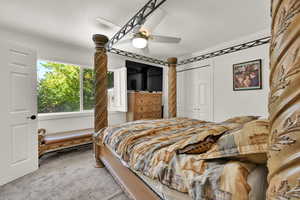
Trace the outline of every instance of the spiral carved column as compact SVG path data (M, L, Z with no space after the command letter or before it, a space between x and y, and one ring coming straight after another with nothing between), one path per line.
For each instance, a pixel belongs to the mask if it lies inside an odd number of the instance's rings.
M107 37L103 35L95 34L97 35L93 35L93 40L96 46L96 51L94 55L94 60L95 82L95 103L94 120L94 124L95 132L98 133L102 128L107 127L108 123L108 119L107 102L108 101L107 94L107 57L106 50L105 46L108 41ZM99 136L94 138L94 150L97 167L104 167L104 166L99 158L99 154L101 149L101 141L99 141Z
M168 61L168 68L169 66L168 75L168 114L169 118L171 118L176 117L177 111L177 95L176 97L177 89L177 76L176 72L177 62L177 58L170 58L166 61Z
M272 0L272 38L270 50L270 83L269 106L270 119L271 127L269 141L268 164L269 174L268 179L269 183L268 194L268 200L296 200L300 199L300 0Z

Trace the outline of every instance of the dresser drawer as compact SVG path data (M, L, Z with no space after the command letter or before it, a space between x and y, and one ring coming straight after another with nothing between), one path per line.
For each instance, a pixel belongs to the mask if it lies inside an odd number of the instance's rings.
M136 105L135 108L135 112L140 112L138 113L147 112L160 112L161 110L161 105Z
M135 113L134 120L149 119L160 119L161 117L161 112L145 112L143 113Z
M148 119L157 119L161 118L161 112L146 112L148 113L144 113L144 117L146 117Z
M137 94L135 98L135 104L140 105L159 105L157 104L161 105L162 103L162 99L161 94Z

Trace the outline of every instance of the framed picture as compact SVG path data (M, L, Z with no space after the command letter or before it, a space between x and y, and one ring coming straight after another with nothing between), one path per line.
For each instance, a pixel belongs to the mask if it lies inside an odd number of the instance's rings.
M236 64L233 65L233 90L236 91L249 90L253 90L262 89L262 72L261 70L262 60L260 59L256 60L242 63Z

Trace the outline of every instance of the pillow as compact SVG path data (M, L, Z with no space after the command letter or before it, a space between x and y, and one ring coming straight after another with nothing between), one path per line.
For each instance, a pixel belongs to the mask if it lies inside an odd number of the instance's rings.
M237 117L234 117L227 120L222 123L235 123L244 124L254 120L256 120L260 117L258 116L241 116Z
M211 148L216 141L218 137L219 136L208 136L205 140L197 143L188 145L183 148L178 150L177 153L180 154L198 154L206 152Z
M207 124L207 125L206 129L201 130L201 129L192 137L189 138L182 143L177 151L178 154L200 154L205 152L209 150L223 134L230 130L236 129L241 127L241 125L237 123L220 123L218 124L214 123L210 123L212 124Z
M199 155L202 159L211 159L220 158L233 157L245 160L254 161L258 163L266 163L266 154L268 146L269 124L269 120L255 120L245 124L242 128L230 131L219 138L217 142L211 146L210 150L203 154Z

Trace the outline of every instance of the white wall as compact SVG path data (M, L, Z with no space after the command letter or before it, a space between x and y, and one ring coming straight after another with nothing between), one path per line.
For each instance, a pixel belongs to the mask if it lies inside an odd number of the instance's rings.
M213 91L214 89L214 121L220 121L232 116L253 114L256 115L267 116L268 80L268 62L269 64L268 55L269 44L249 49L203 61L204 62L193 63L192 66L201 66L209 63L213 66L214 72ZM14 30L0 29L0 35L3 40L7 40L28 47L32 48L37 50L39 59L49 60L75 64L86 66L93 66L93 59L94 49L87 49L44 38L37 36L24 33L19 33ZM232 65L238 63L260 58L263 60L263 89L252 91L232 91ZM40 118L39 123L39 128L46 128L51 133L61 131L65 131L84 128L91 128L93 125L93 113L76 116L63 115L58 119ZM197 52L191 55L184 56L189 57L198 55L216 50L256 39L270 35L269 31L262 31L262 32L241 38L234 41L227 42L201 52ZM109 53L108 64L109 68L118 68L124 66L127 58ZM163 100L165 117L167 115L167 78L168 68L164 67L163 93L164 92ZM125 113L109 113L110 124L121 123L125 121ZM191 67L191 64L187 66L182 66L179 68L184 68ZM141 62L133 59L129 59L134 61Z
M54 117L50 115L45 115L41 117L39 117L39 127L42 128L46 128L47 132L51 134L52 133L60 132L65 131L81 129L85 129L92 128L94 125L94 117L93 112L86 112L88 113L79 114L79 116L73 113L67 114L61 114L57 116ZM126 115L120 112L110 112L108 116L108 121L110 125L113 125L122 123L126 121Z
M255 115L267 117L268 115L267 104L268 106L268 99L269 85L268 81L269 75L269 44L245 50L224 56L217 57L214 61L214 119L217 121L223 120L230 117L242 115ZM233 91L232 70L232 65L235 64L247 61L255 60L256 59L262 59L262 90Z
M179 68L187 68L208 65L206 64L212 65L213 69L213 115L214 121L222 121L230 117L245 115L255 115L267 117L268 115L267 107L269 86L268 77L269 79L269 45L267 44L261 46L255 47L237 52L213 58L188 65L182 66ZM233 91L233 72L232 70L233 64L254 60L256 59L262 59L262 78L263 82L262 86L263 90L241 91ZM225 43L201 52L194 53L192 56L199 55L228 47L261 38L270 35L268 30L241 38L237 40Z
M31 48L37 51L37 55L38 59L45 60L61 62L66 63L75 64L87 67L92 67L93 65L94 48L89 49L76 46L62 42L56 41L52 39L44 38L38 35L34 35L23 32L18 32L17 30L13 30L2 27L0 27L0 33L1 39L7 41ZM45 128L48 133L52 133L79 129L92 128L94 121L93 112L81 114L76 113L68 114L63 113L58 116L60 117L54 116L56 117L46 115L37 117L39 118L38 126L40 128ZM142 62L134 59L129 59L126 57L120 56L113 54L108 54L108 68L110 69L124 67L125 65L125 60L133 60L131 61ZM111 125L126 122L126 113L118 112L109 112L109 124Z

